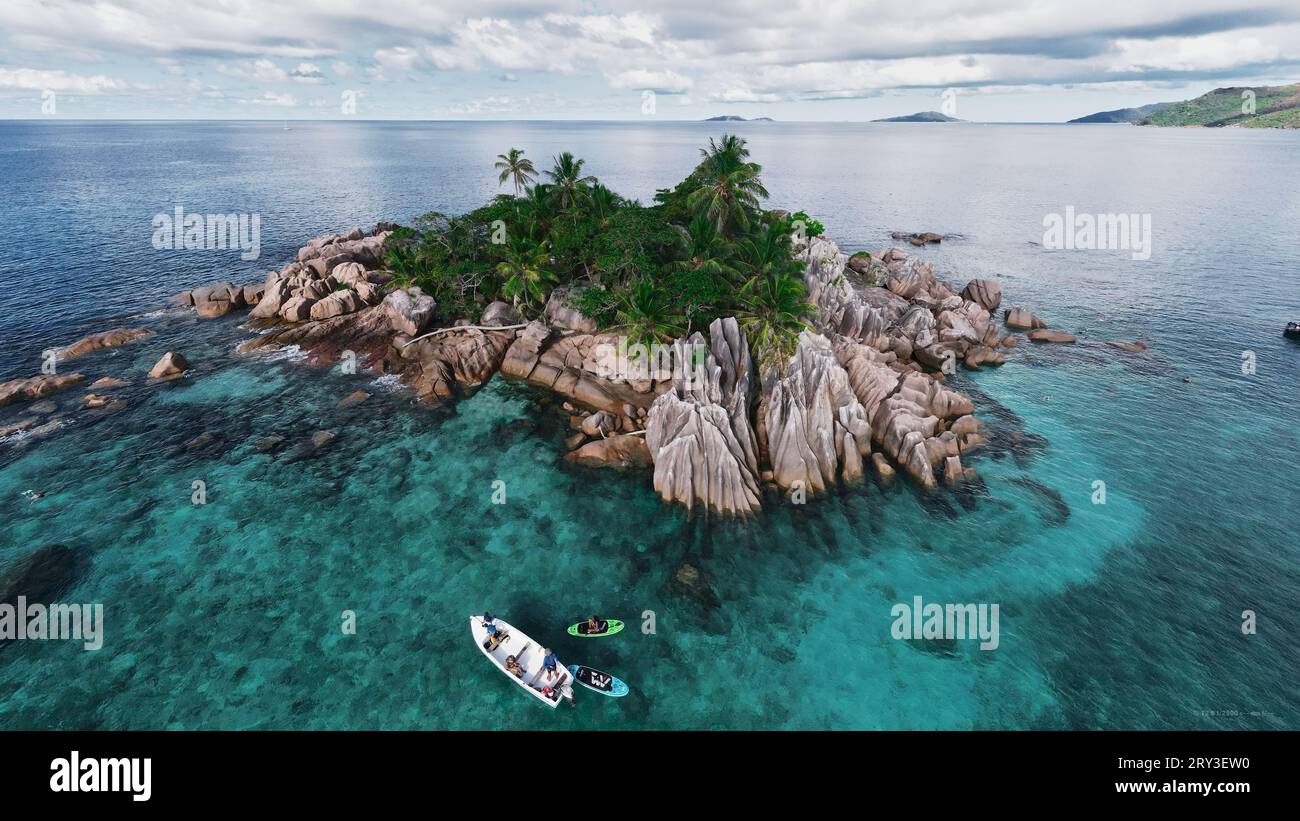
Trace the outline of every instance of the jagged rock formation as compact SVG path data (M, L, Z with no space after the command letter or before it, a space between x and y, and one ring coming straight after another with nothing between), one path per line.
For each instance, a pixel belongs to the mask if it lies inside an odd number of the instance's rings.
M589 467L647 468L654 462L643 436L629 434L621 434L606 438L598 439L589 442L566 455L565 459Z
M990 313L995 312L1001 302L1001 289L999 283L993 280L983 279L973 279L960 294L964 299L974 302Z
M453 330L399 347L399 356L409 363L402 371L402 381L424 399L444 399L462 392L471 392L496 374L515 336L514 330L486 332L475 328Z
M983 441L978 422L973 416L973 403L966 397L924 374L899 370L891 355L842 339L835 349L843 363L853 389L863 407L875 441L888 456L925 488L937 485L935 468L944 461L945 477L954 480L964 473L959 456ZM958 460L951 463L945 461L950 456Z
M390 232L384 231L366 237L358 228L346 234L317 237L300 249L295 260L278 271L270 272L262 285L239 289L226 283L190 292L192 302L201 316L222 315L234 307L255 304L249 315L254 318L278 318L294 322L328 319L348 314L379 303L383 296L382 285L391 278L378 270L383 265L383 245ZM214 300L218 302L218 308L204 308Z
M257 302L251 315L275 326L244 348L297 344L321 361L350 349L368 364L397 374L424 399L439 400L473 390L497 372L559 393L570 415L569 461L586 466L653 467L653 485L664 500L723 514L745 515L761 509L762 488L821 493L836 483L861 481L869 463L883 482L899 468L927 489L971 476L961 457L985 441L971 401L942 382L960 360L969 368L1002 364L1001 342L991 314L1001 303L1000 285L992 280L974 280L959 293L936 278L930 264L898 248L848 257L822 236L799 244L797 252L816 314L785 366L765 374L761 385L744 335L734 317L715 320L706 336L697 333L673 343L670 373L654 371L656 355L629 358L626 339L598 333L561 290L551 294L540 319L527 323L511 305L493 302L475 327L466 319L449 328L429 330L438 306L417 288L385 288L387 274L374 270L383 237L355 235L314 239L285 270L271 273L261 293L235 296L232 288L210 287L200 302Z
M554 336L550 327L541 321L534 321L521 331L506 353L502 367L502 375L525 380L532 384L552 390L593 410L621 414L625 405L647 409L657 395L668 389L668 382L648 379L627 379L628 374L610 365L616 354L620 338L614 335L575 334L568 336Z
M758 478L757 441L748 413L753 399L754 371L746 341L734 318L715 320L710 327L706 354L700 358L694 354L707 344L699 332L674 344L674 375L671 389L656 399L649 412L645 442L654 460L654 486L664 500L683 503L689 509L699 506L726 514L746 515L761 507Z
M821 493L838 480L850 482L862 479L864 459L870 455L870 430L865 411L852 389L848 375L837 359L830 343L823 335L803 332L798 347L783 376L775 381L763 406L764 414L760 425L765 432L766 450L774 482L785 490L800 488Z
M971 475L961 463L961 454L983 442L970 400L945 386L926 370L953 374L958 360L970 368L1003 363L1003 356L993 349L1000 343L990 310L1000 304L1000 288L994 281L974 280L959 294L935 278L930 265L895 248L870 257L879 260L888 272L881 287L860 284L847 274L848 261L831 240L815 237L801 252L810 299L818 307L818 325L833 339L833 350L864 413L871 437L881 451L923 486L935 487L940 476L951 483ZM877 472L886 479L888 465L872 456Z

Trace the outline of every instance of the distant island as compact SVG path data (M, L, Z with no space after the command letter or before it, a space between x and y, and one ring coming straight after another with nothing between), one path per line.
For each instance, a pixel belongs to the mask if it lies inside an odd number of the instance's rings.
M873 120L872 122L963 122L965 121L934 111L926 111L900 116Z
M1171 102L1164 102L1151 104L1135 108L1126 108L1096 113L1067 121L1072 124L1111 123L1135 123L1166 108L1178 104Z
M1170 103L1159 103L1136 108L1097 113L1068 122L1072 123L1131 122L1135 124L1165 127L1193 127L1300 128L1300 83L1282 86L1238 87L1219 88L1192 100ZM1253 106L1248 105L1253 95Z
M760 117L749 119L735 115L720 115L712 117L706 119L705 122L771 122L774 120L769 117Z

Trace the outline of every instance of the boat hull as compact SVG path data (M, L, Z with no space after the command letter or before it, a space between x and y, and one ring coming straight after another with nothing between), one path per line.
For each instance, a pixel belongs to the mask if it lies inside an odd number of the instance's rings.
M535 698L553 709L559 704L561 698L572 698L571 675L563 664L558 662L553 674L548 676L542 665L544 646L498 617L493 623L506 635L499 643L489 646L486 625L481 617L473 616L469 619L471 633L480 651L508 678ZM522 677L511 672L506 667L506 660L510 655L514 655L524 671ZM555 693L550 697L542 692L542 688L549 685Z

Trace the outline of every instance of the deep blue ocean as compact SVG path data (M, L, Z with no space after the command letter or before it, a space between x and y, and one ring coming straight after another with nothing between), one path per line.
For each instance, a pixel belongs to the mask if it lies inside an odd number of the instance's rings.
M1300 728L1300 346L1280 334L1300 308L1300 133L1062 125L693 123L294 123L287 132L279 122L0 122L0 380L39 373L42 350L119 324L154 328L154 338L75 361L77 371L132 380L116 413L81 410L82 389L54 395L65 427L53 436L0 441L0 566L50 542L73 547L85 562L61 600L104 604L104 649L86 652L78 642L17 641L0 647L0 728ZM295 355L236 355L242 314L208 322L164 305L172 293L213 281L258 282L317 234L475 206L498 192L494 156L518 146L537 162L570 149L610 188L644 201L688 174L709 137L730 130L747 137L776 207L807 210L845 250L884 248L895 229L957 235L918 252L958 286L977 276L1001 280L1005 305L1023 305L1084 340L1077 346L1019 347L1005 366L955 378L998 436L972 464L985 479L983 492L923 494L904 484L847 488L797 507L772 499L747 523L692 517L657 500L648 475L599 472L563 462L566 417L547 395L498 378L470 399L431 411L385 380L310 366ZM515 690L472 645L465 617L488 608L555 648L563 660L608 670L632 687L622 700L579 691L576 705L552 711ZM1043 247L1043 217L1071 206L1078 212L1151 214L1154 243L1149 261L1113 250L1054 251ZM180 205L188 212L260 214L261 258L244 262L237 251L155 251L151 219ZM1000 604L1000 646L891 638L891 607L919 595L927 602ZM273 433L299 443L321 428L339 437L312 459L258 453L253 443ZM567 638L564 627L593 611L629 622L622 636L594 641ZM150 387L143 376L165 350L182 350L196 367L185 379ZM698 568L709 592L691 596L673 577L684 562ZM342 411L337 401L360 387L375 397ZM1105 340L1142 340L1145 354L1104 346ZM14 405L0 410L0 428L28 414ZM343 610L357 613L356 636L339 629ZM193 481L206 482L207 505L191 504ZM491 504L494 481L506 482L507 504ZM1256 613L1257 633L1242 634L1245 610Z

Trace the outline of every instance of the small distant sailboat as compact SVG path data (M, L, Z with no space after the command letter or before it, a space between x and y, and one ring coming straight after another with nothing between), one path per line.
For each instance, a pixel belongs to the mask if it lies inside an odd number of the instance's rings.
M287 124L287 119L283 124L283 130L286 131L291 131L291 129Z

